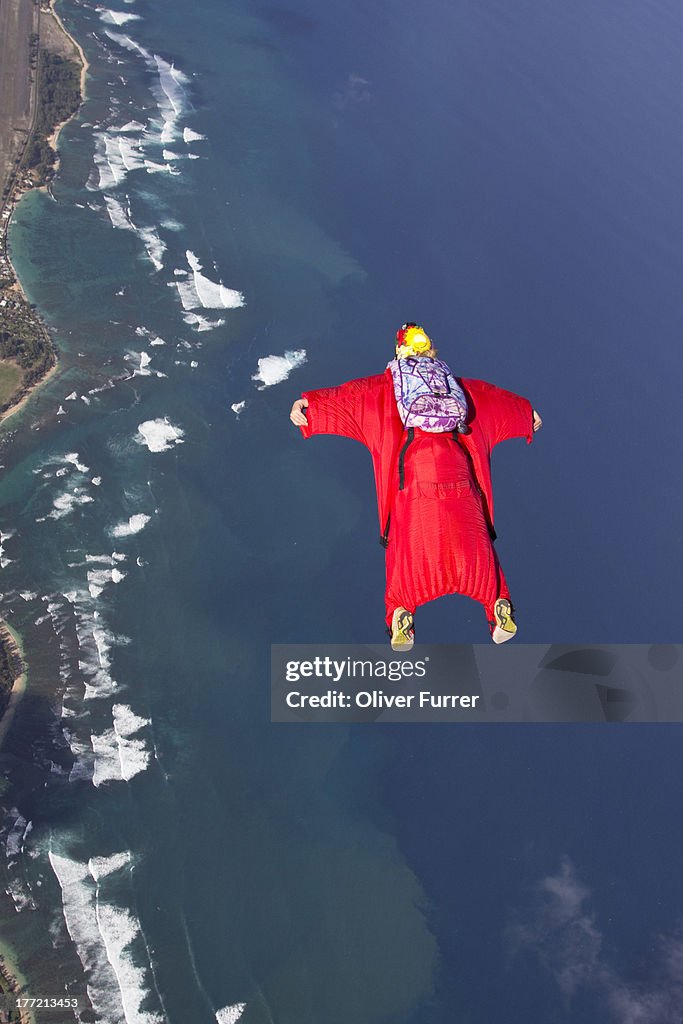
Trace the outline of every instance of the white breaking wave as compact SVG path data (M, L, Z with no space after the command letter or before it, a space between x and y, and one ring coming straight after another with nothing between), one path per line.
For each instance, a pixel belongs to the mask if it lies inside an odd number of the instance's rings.
M155 73L156 81L151 88L158 105L159 119L153 119L150 123L151 129L145 131L144 146L168 145L178 136L177 122L185 107L185 85L189 80L182 71L158 55L152 54L128 36L106 29L105 33L111 40L128 50L137 53L144 61L149 70ZM141 146L135 146L128 140L119 137L130 129L130 121L119 133L118 140L104 133L98 142L95 161L99 169L99 184L90 187L104 188L119 184L129 170L144 167L150 173L164 170L170 173L180 173L170 165L157 163L146 158ZM123 154L115 148L116 141L126 143ZM130 20L131 15L123 15L124 20Z
M217 1024L235 1024L241 1017L246 1007L246 1003L242 1002L221 1008L215 1013Z
M202 265L193 252L186 250L186 257L193 276L169 283L171 287L176 287L184 310L189 311L198 308L214 309L225 308L237 308L243 306L245 302L243 294L237 290L226 287L222 282L214 282L202 273Z
M140 20L140 16L132 13L127 13L110 10L102 10L100 13L100 18L103 22L119 26L131 21Z
M166 244L159 236L157 229L153 227L139 228L138 234L142 241L148 257L155 267L156 270L161 270L163 266L162 257L166 250Z
M114 133L129 133L133 132L137 133L143 131L145 127L145 125L138 121L132 120L119 127L113 127L108 130Z
M112 226L117 229L128 230L135 232L137 230L130 217L129 213L115 197L105 194L104 199L106 207Z
M142 530L151 519L149 515L139 513L131 516L127 522L123 522L116 525L109 530L112 537L119 538L134 535Z
M87 573L88 588L90 595L93 599L97 598L102 592L105 586L109 583L119 583L125 578L125 574L115 567L110 569L90 569Z
M121 704L114 704L112 708L112 712L115 730L118 736L128 738L132 736L143 728L151 723L150 719L136 715L129 706Z
M152 372L149 368L151 361L151 356L146 352L129 352L124 358L128 361L133 361L139 364L133 372L132 376L151 376Z
M100 1018L113 1024L163 1024L163 1017L158 1013L141 1009L151 996L150 966L139 967L133 958L133 948L138 954L146 949L139 921L130 910L118 907L102 898L101 889L108 876L130 862L126 854L105 858L93 858L86 864L56 853L50 847L49 860L61 889L63 913L67 929L86 973L88 996Z
M135 327L135 335L149 339L150 346L164 346L166 343L164 339L159 336L155 335L152 331L147 328L142 326Z
M137 227L132 220L129 209L124 208L123 204L113 196L105 194L104 199L109 217L113 227L119 229L132 231L139 237L142 242L148 257L153 264L156 270L161 270L163 266L162 257L166 250L166 244L160 237L155 227Z
M225 325L225 319L210 320L197 314L190 312L186 312L183 316L184 322L190 326L197 332L203 332Z
M138 141L126 137L120 134L114 135L103 131L94 133L96 144L94 158L95 165L98 176L97 181L93 184L89 183L88 187L102 190L115 188L124 182L129 172L146 167L144 153Z
M287 379L292 371L306 362L306 350L285 351L284 356L269 355L258 359L258 369L251 379L260 383L259 390L282 382Z
M206 139L205 135L198 133L187 127L183 128L183 139L186 144L189 144L196 141L202 141Z
M91 874L97 883L100 879L131 864L131 856L129 850L121 853L111 855L108 857L97 857L91 858L88 862L88 867Z
M164 452L177 445L183 443L184 431L180 428L173 425L167 417L142 422L138 427L138 435L135 439L138 443L146 445L151 452Z
M89 467L81 463L78 453L67 453L64 457L64 461L74 466L79 472L84 473L89 472Z
M27 821L18 811L15 807L14 810L17 816L5 842L5 850L7 858L16 857L22 852L24 839L32 829L32 823Z
M231 409L235 414L237 419L245 407L246 401L242 401L238 402L231 405Z
M71 492L65 492L57 496L53 501L53 509L48 513L48 517L55 519L60 519L68 515L77 506L91 503L94 499L81 488L76 488Z
M241 292L225 287L222 282L217 283L212 281L201 273L202 266L197 257L189 250L185 253L193 274L194 283L201 305L205 308L236 308L244 305L244 297Z
M114 635L99 622L96 612L92 612L92 602L87 606L86 601L95 599L90 589L80 592L74 602L76 617L76 631L79 644L79 654L78 667L84 678L84 700L113 696L120 688L111 673L111 649L114 644L129 643L128 638Z
M159 56L154 55L154 60L159 76L159 82L163 98L158 98L159 105L164 121L161 137L161 142L167 144L175 138L177 120L183 111L185 91L182 86L190 80L180 70Z
M97 787L106 782L128 781L147 769L151 760L151 753L145 740L118 734L115 726L99 734L92 734L90 738L95 758L93 784Z

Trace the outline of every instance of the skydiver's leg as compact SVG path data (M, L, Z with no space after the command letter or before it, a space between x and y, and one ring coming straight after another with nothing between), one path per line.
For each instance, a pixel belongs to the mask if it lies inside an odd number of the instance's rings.
M476 600L483 606L494 642L499 643L511 638L516 631L508 586L489 533L478 493L473 489L458 500L458 523L464 526L460 534L454 530L454 540L458 543L457 566L457 592Z
M386 579L385 594L385 620L390 631L394 633L394 616L397 610L404 611L413 616L417 605L410 546L408 540L410 533L410 511L411 505L405 493L401 491L394 504L385 558Z

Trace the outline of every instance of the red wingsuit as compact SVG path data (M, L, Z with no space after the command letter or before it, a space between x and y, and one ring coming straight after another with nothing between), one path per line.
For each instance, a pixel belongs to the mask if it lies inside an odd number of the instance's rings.
M490 623L494 619L493 607L498 596L509 598L509 592L493 546L493 502L490 463L491 451L496 444L511 437L526 437L529 444L533 436L533 409L526 399L482 381L463 379L458 380L467 398L469 434L454 435L413 430L412 441L398 414L391 371L356 380L335 387L305 392L307 425L300 428L305 438L319 433L352 437L368 447L373 460L381 534L386 547L386 621L390 625L394 609L401 605L413 614L417 607L447 593L462 593L482 603Z

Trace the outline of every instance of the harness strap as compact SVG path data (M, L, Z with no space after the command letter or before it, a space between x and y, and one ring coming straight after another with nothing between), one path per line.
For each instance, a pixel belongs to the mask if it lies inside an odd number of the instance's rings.
M460 429L456 428L451 433L452 438L461 448L465 453L469 462L471 471L479 493L482 500L482 506L485 507L482 491L478 484L470 453L464 445L460 441L460 434L464 432ZM497 535L492 523L490 521L488 514L485 514L486 523L489 534L492 541L497 540ZM465 432L471 432L469 426Z
M405 468L404 465L405 454L407 449L414 439L414 427L409 427L407 433L407 439L402 447L400 451L398 464L399 474L399 491L404 489Z

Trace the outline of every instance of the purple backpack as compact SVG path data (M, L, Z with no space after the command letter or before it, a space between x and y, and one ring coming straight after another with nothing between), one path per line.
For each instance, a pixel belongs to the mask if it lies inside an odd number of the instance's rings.
M414 427L429 432L469 432L466 426L467 402L463 391L444 362L424 356L393 359L389 364L392 374L395 396L400 417L406 428Z

